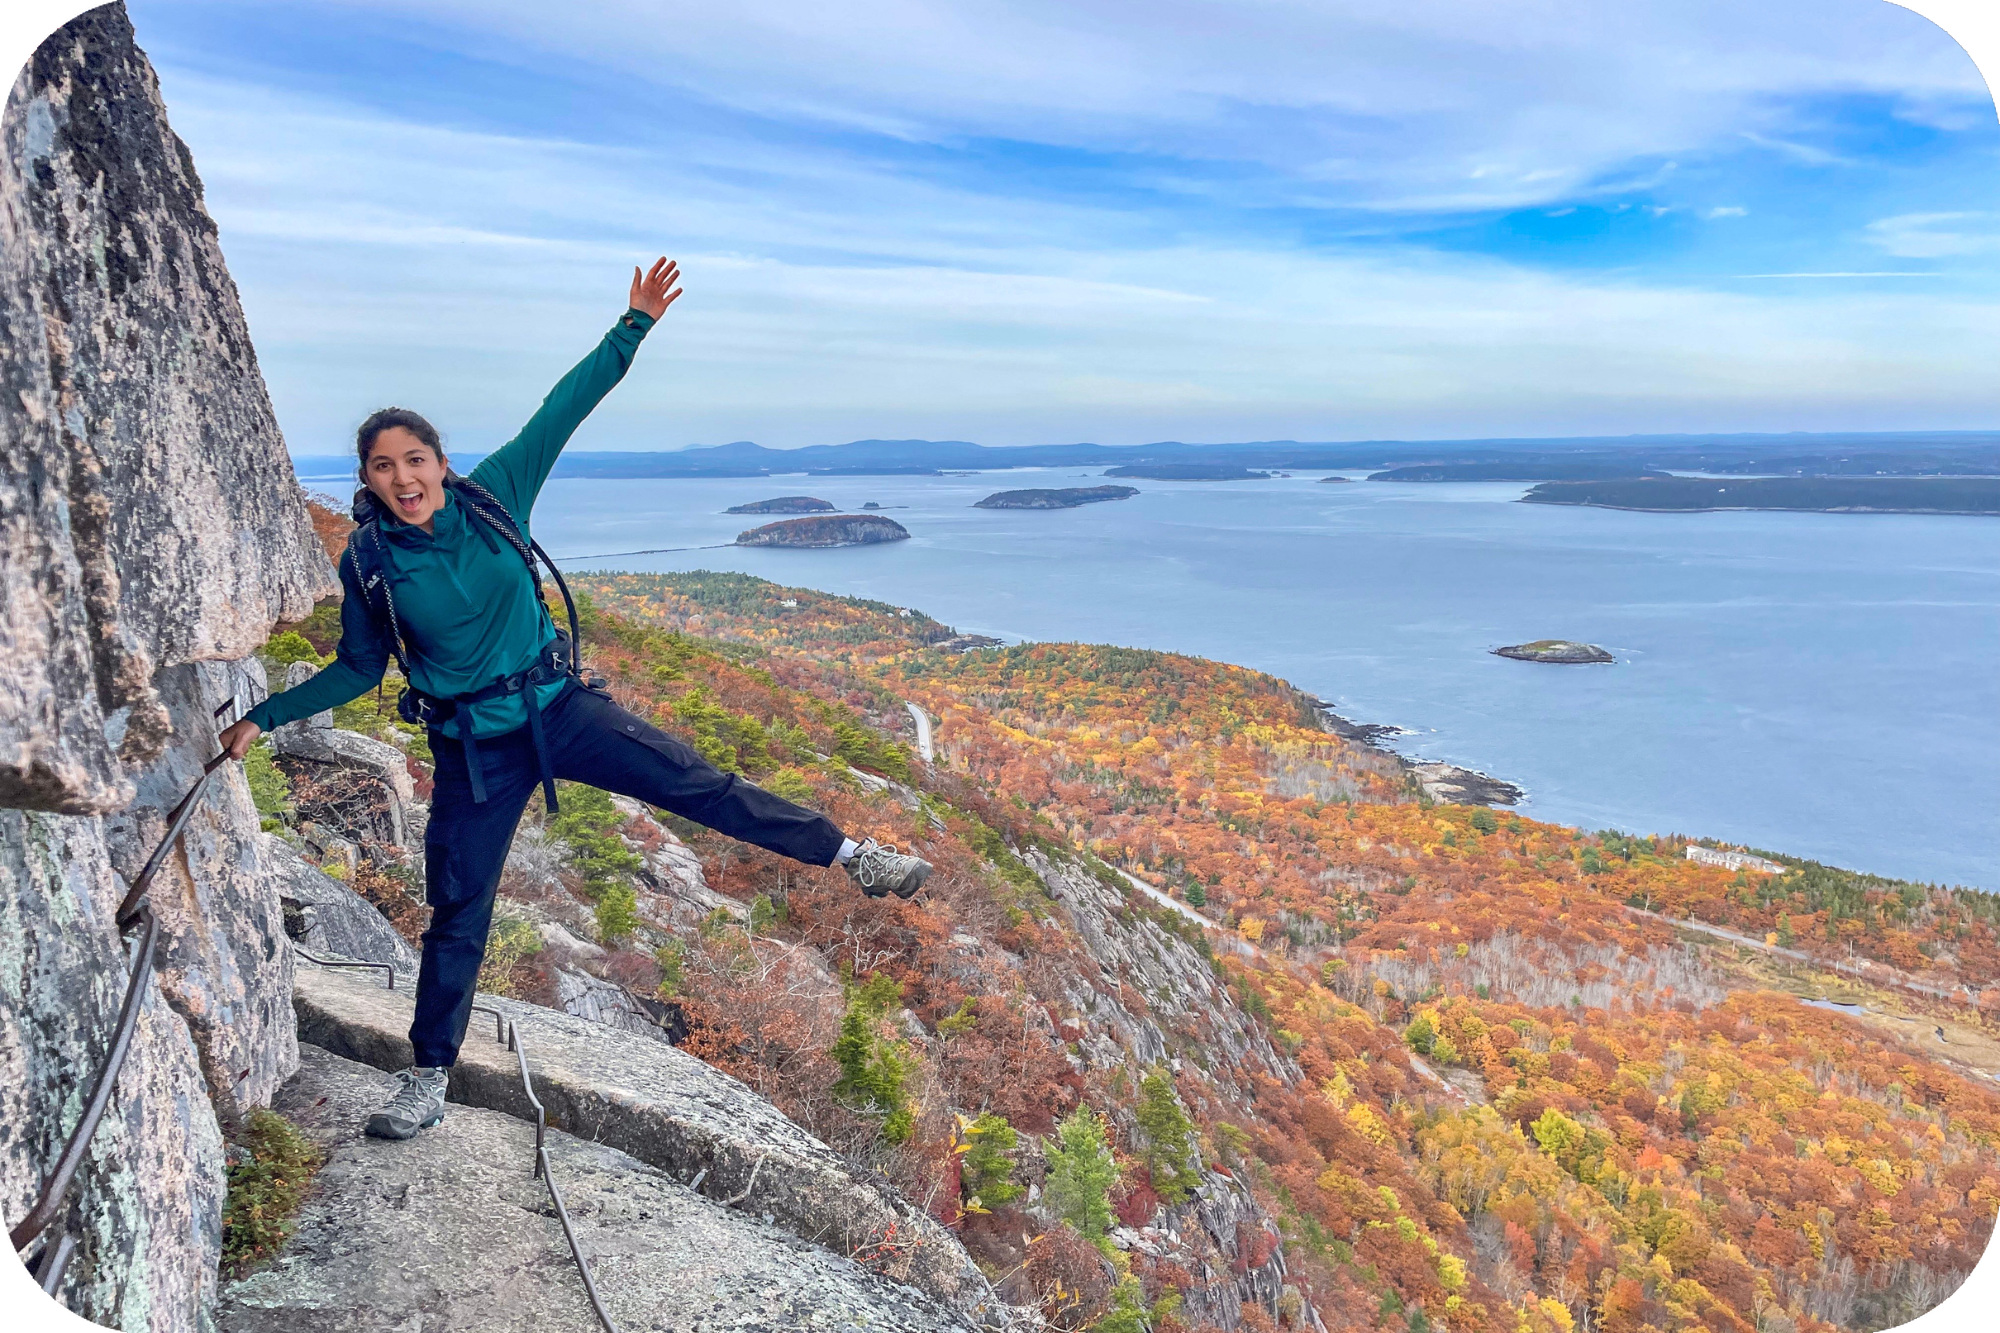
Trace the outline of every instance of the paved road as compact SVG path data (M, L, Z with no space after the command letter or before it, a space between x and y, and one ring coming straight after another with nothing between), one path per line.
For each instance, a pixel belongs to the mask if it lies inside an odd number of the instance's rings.
M1216 933L1222 947L1241 955L1261 958L1263 950L1162 890L1117 867L1112 868L1130 884L1155 901L1203 927Z
M1964 987L1949 989L1921 982L1886 964L1859 957L1848 960L1827 959L1803 951L1768 943L1763 939L1696 920L1671 917L1627 905L1624 909L1631 915L1660 922L1675 928L1699 933L1774 955L1881 984L1898 987L1935 998L1971 1002L1969 990Z
M924 709L914 702L905 700L905 706L912 718L916 728L919 754L925 763L934 762L934 754L930 718Z

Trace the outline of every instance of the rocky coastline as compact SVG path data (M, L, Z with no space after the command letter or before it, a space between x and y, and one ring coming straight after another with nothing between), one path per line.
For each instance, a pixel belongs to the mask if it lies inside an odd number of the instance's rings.
M1358 723L1339 715L1328 701L1308 695L1301 695L1324 730L1390 758L1434 800L1445 803L1511 807L1520 803L1528 795L1523 787L1478 771L1438 761L1418 761L1401 754L1383 743L1387 738L1411 734L1407 728L1383 724Z

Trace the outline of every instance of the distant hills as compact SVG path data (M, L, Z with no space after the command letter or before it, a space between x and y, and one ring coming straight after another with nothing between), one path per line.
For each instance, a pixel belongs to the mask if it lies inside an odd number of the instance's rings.
M1369 470L1448 469L1435 476L1399 476L1395 480L1472 480L1465 470L1490 467L1514 480L1531 481L1638 475L1652 470L1793 476L2000 476L2000 432L1677 435L1415 441L1387 440L1315 443L1286 440L1206 444L1166 441L1130 447L1083 443L1001 447L954 440L863 440L782 450L747 442L667 452L569 452L558 461L553 476L573 478L752 477L807 473L830 476L1070 466L1229 466L1244 468ZM352 457L298 459L301 475L321 478L352 473ZM455 454L454 465L467 472L482 455Z

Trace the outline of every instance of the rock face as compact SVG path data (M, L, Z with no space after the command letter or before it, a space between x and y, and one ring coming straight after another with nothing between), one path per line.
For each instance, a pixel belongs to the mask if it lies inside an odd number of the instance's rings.
M1079 865L1058 862L1032 849L1023 858L1070 920L1097 972L1076 971L1065 996L1079 1033L1073 1062L1098 1074L1121 1068L1129 1078L1161 1065L1178 1072L1184 1060L1198 1065L1219 1093L1244 1103L1254 1098L1251 1074L1295 1084L1302 1074L1235 1001L1197 947ZM1161 1209L1146 1229L1121 1228L1112 1242L1178 1263L1197 1279L1187 1293L1184 1317L1190 1324L1237 1328L1246 1303L1275 1314L1287 1269L1275 1222L1267 1218L1241 1183L1211 1168L1185 1204Z
M0 127L0 397L7 443L0 455L0 599L8 607L0 647L6 702L0 714L0 801L13 806L86 814L121 808L132 794L124 767L157 756L172 726L149 681L161 665L244 656L263 641L273 621L302 619L332 586L330 568L309 533L307 517L187 149L168 127L153 74L120 6L104 6L72 22L41 46L14 85Z
M1497 655L1518 660L1556 664L1598 664L1615 662L1614 656L1606 650L1594 645L1562 640L1541 640L1530 643L1502 647L1491 650Z
M1116 484L1081 488L1035 488L997 492L977 502L974 507L997 509L1059 509L1077 507L1086 504L1125 499L1139 493L1137 488Z
M724 512L732 514L761 514L774 513L797 514L828 513L834 512L835 506L826 500L807 496L784 496L731 507Z
M1077 976L1066 999L1081 1020L1080 1057L1093 1069L1124 1067L1135 1073L1171 1060L1194 1060L1221 1091L1245 1101L1253 1096L1242 1077L1253 1071L1290 1084L1300 1077L1295 1064L1272 1046L1268 1037L1238 1004L1196 947L1155 920L1130 910L1124 893L1101 882L1082 867L1055 862L1034 849L1023 856L1052 899L1063 908L1099 972L1096 977Z
M306 861L281 840L266 833L263 844L263 858L277 889L287 936L314 955L387 963L396 968L397 985L414 984L419 960L415 949L399 935L374 905Z
M404 1144L360 1137L357 1127L395 1088L388 1075L307 1046L298 1072L274 1104L329 1150L285 1257L226 1289L217 1322L223 1333L301 1333L309 1329L352 1327L361 1310L370 1329L477 1329L485 1333L594 1333L599 1327L542 1182L532 1176L534 1133L528 1124L499 1112L454 1104L441 1125ZM971 1333L977 1326L963 1314L757 1217L712 1201L668 1173L618 1150L555 1130L547 1135L553 1173L608 1311L621 1329L758 1333L768 1330L883 1330L887 1333Z
M262 671L244 659L278 620L302 618L335 581L306 515L187 150L168 127L153 74L119 5L94 9L47 40L13 86L0 123L0 856L0 1086L9 1090L0 1128L0 1211L16 1221L27 1211L74 1126L115 1023L131 962L112 915L176 801L214 750L217 707L233 696L245 708L263 687ZM213 1290L223 1188L222 1128L246 1107L265 1103L296 1064L282 911L262 861L262 835L239 768L221 769L150 894L164 933L132 1050L67 1205L65 1224L80 1243L57 1294L71 1310L101 1324L128 1329L194 1329Z
M910 534L901 524L886 518L870 515L832 515L779 521L738 534L735 545L744 546L776 546L806 548L822 548L883 543L908 539Z

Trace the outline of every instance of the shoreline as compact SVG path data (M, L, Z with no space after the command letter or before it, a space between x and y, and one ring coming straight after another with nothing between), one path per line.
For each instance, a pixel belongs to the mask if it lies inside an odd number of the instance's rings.
M1961 510L1869 507L1861 506L1817 507L1754 505L1730 506L1688 506L1648 507L1584 501L1537 499L1524 496L1514 503L1535 504L1556 507L1589 508L1627 512L1671 514L1676 513L1756 512L1816 514L1857 514L1972 517L1992 518L1998 516L1992 510Z
M1395 760L1406 775L1414 778L1428 797L1442 803L1514 808L1527 798L1528 792L1518 785L1469 768L1440 761L1422 761L1403 754L1382 743L1388 737L1414 734L1410 729L1390 724L1357 723L1338 714L1329 702L1301 691L1324 730Z

